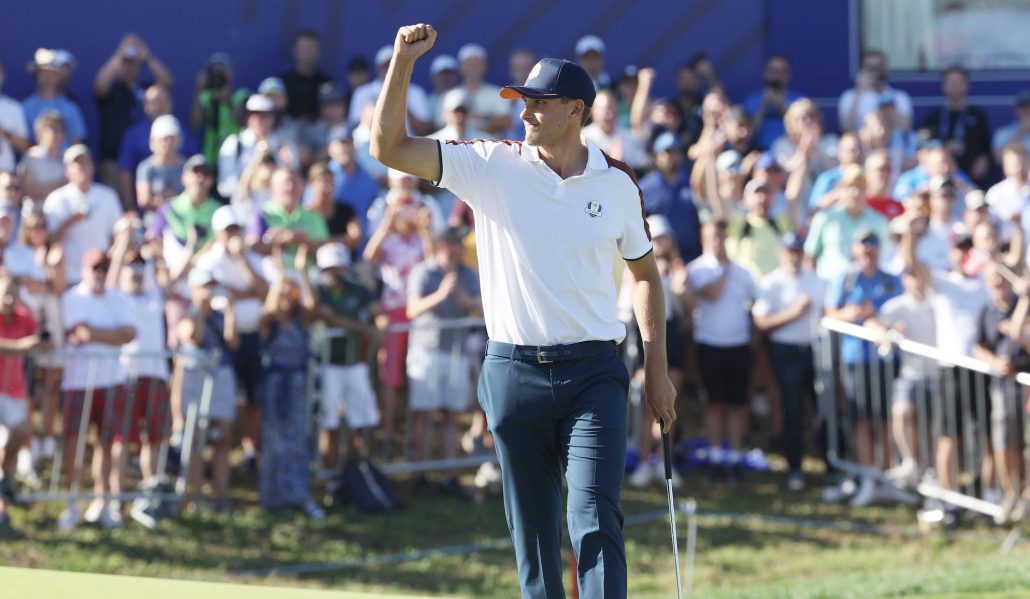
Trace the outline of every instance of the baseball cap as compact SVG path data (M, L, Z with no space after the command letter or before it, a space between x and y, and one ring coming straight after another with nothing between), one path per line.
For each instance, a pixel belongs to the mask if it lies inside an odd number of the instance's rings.
M221 51L214 53L208 58L207 65L212 66L218 65L230 69L232 68L233 64L232 58L228 53Z
M69 147L63 154L63 161L66 166L83 156L92 158L92 155L89 149L86 145L79 143L81 144L75 144Z
M648 216L646 220L652 239L664 235L674 235L670 222L664 215L656 214Z
M185 162L183 168L183 172L192 171L199 169L203 169L209 173L211 170L210 164L204 154L198 153L188 158Z
M928 190L932 193L954 197L956 194L956 187L954 181L946 176L938 175L931 178L928 183Z
M258 93L250 96L247 100L245 106L246 110L253 113L273 112L275 111L275 107L271 99L266 95Z
M577 56L582 56L590 52L596 52L600 54L606 54L606 47L603 41L598 36L592 35L587 35L578 40L575 47L575 52Z
M110 260L106 253L98 249L90 249L83 255L82 262L83 266L90 268L95 268L102 265L105 266L110 266Z
M258 85L258 94L267 95L277 94L282 95L286 95L286 90L284 82L279 77L267 77Z
M320 104L326 104L336 102L343 102L345 95L342 86L338 83L334 81L329 81L322 84L319 88L318 94Z
M742 160L741 154L735 150L726 150L717 157L715 165L717 171L729 171L735 173L739 173Z
M658 153L672 151L682 151L682 145L676 136L673 132L666 131L656 137L652 145L653 152L657 154Z
M587 106L592 106L596 94L593 83L586 71L576 63L564 59L544 58L533 67L524 85L520 86L505 86L499 94L505 99L516 99L520 97L526 97L534 99L544 99L563 98L583 100Z
M353 141L352 131L348 125L344 124L340 124L331 128L328 133L327 138L327 142L342 141Z
M316 263L319 269L326 269L340 267L350 267L352 260L350 251L347 247L340 243L329 243L320 247L316 253Z
M128 60L136 60L139 56L139 52L138 48L134 45L130 45L124 49L121 55L122 58Z
M460 227L447 227L436 236L436 241L442 243L463 244L467 233L465 229Z
M771 186L767 180L751 179L745 186L743 192L745 196L760 191L771 191Z
M470 109L471 97L468 92L461 88L455 88L447 92L443 97L441 104L443 112L450 112L460 108Z
M469 43L460 48L457 54L457 58L459 62L463 62L468 59L474 57L478 57L484 60L487 60L487 53L484 47L478 44L473 43Z
M380 66L389 63L392 59L394 49L392 45L384 45L375 53L375 65Z
M217 282L213 274L210 270L201 268L194 267L190 272L187 278L188 286L193 287L202 287Z
M876 100L877 108L882 108L889 105L894 107L896 104L895 97L894 93L888 91L880 93Z
M181 128L178 120L171 114L162 115L154 119L150 131L150 138L162 138L172 136L181 136Z
M768 170L772 168L782 169L782 166L773 154L764 151L755 163L754 168L760 170Z
M783 249L791 250L795 251L802 250L804 246L804 239L798 234L794 232L787 232L780 237L780 244Z
M880 242L879 236L871 229L863 227L858 229L852 236L852 241L855 242L865 244L873 244L878 246Z
M639 73L639 69L637 65L633 64L627 64L623 69L620 75L620 80L629 80L636 79Z
M1030 105L1030 90L1023 90L1016 95L1015 100L1015 106L1025 106Z
M447 55L440 55L433 59L430 68L431 75L434 75L447 70L458 71L458 61L453 56Z
M46 48L38 48L34 54L32 62L28 63L27 68L30 72L40 69L44 69L65 72L69 71L71 67L66 63L61 61L57 50Z
M975 189L966 193L964 199L966 210L977 210L988 205L986 200L985 193L981 190Z
M242 221L232 206L222 206L215 210L212 216L211 224L213 229L217 231L224 231L232 226L242 226Z

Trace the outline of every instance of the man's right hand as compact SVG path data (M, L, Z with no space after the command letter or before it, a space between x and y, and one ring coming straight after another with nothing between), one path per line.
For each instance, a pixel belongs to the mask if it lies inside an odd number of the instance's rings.
M394 52L394 58L404 58L412 62L432 48L438 35L436 31L431 25L419 23L421 24L401 27L398 31L395 41Z

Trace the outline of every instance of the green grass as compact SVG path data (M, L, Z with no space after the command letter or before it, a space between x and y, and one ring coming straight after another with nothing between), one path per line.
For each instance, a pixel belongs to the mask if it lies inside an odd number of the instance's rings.
M263 514L253 506L253 494L243 492L237 498L243 509L231 516L201 514L163 523L156 531L147 531L128 520L125 529L109 532L87 527L66 536L52 528L60 505L40 506L14 511L14 522L23 538L0 543L0 564L73 571L386 593L472 597L513 597L518 595L513 553L507 548L460 555L436 556L395 564L328 571L308 575L236 578L231 573L294 564L341 562L422 549L483 542L507 537L499 492L489 492L482 503L465 503L449 498L415 499L397 514L370 516L348 509L332 513L326 522L314 525L297 516ZM872 508L857 512L818 501L818 488L797 496L783 491L778 476L760 474L741 487L706 487L692 476L676 497L697 499L700 512L695 580L698 596L724 598L803 598L918 597L952 593L954 597L1015 596L1030 588L1030 541L1023 541L1006 557L998 552L1004 533L979 522L969 526L973 534L915 536L890 533L870 534L815 529L774 522L735 522L705 514L716 512L746 513L832 521L847 520L882 526L887 530L914 529L914 513L906 508ZM631 598L672 597L675 584L668 526L664 519L625 528ZM629 516L667 509L663 488L624 491L624 511ZM680 539L686 538L687 518L679 518ZM409 490L403 483L398 487L402 496Z

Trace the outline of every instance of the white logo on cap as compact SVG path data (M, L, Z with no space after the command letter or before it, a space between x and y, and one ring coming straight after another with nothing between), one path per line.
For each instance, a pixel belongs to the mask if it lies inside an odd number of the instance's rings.
M526 82L535 78L540 74L541 68L541 63L537 63L530 72Z

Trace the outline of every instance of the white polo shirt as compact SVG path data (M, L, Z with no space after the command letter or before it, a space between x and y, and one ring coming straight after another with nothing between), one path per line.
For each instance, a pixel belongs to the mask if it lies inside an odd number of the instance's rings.
M735 263L723 265L712 255L707 253L688 264L688 279L691 289L695 292L718 279L722 274L724 269L728 269L727 279L719 296L715 301L709 301L698 294L694 313L695 331L695 340L700 343L717 347L735 347L749 344L751 340L751 319L749 305L757 296L757 287L750 271Z
M758 299L755 303L752 311L755 315L764 316L778 313L789 307L801 296L805 296L811 301L808 311L800 317L772 331L769 337L771 341L784 344L803 345L811 344L818 336L818 325L822 314L825 295L824 286L814 271L805 268L796 276L779 266L761 279Z
M564 180L541 160L537 148L518 141L440 142L442 174L439 186L451 190L474 210L483 305L490 339L522 345L552 345L594 340L623 340L626 327L617 319L615 282L612 273L616 259L639 260L652 250L643 215L641 192L622 164L609 159L593 144L587 141L588 159L584 173Z
M128 326L135 327L132 307L124 294L115 290L106 290L102 296L96 296L86 284L79 284L66 291L61 298L62 321L67 332L80 324L107 330ZM119 359L120 347L97 343L88 343L80 345L65 345L67 356L61 383L61 390L85 390L91 381L94 389L102 389L123 384L127 377Z
M50 233L54 232L69 218L75 213L86 212L87 216L82 220L68 228L62 241L65 257L67 278L70 284L77 283L81 278L80 272L82 259L86 252L93 249L105 251L111 246L114 227L123 214L122 206L114 190L108 186L97 183L93 183L84 195L75 185L69 183L52 192L45 200L43 207Z
M222 243L216 241L210 249L199 257L194 268L211 272L216 282L225 289L217 291L212 301L212 308L223 312L228 305L227 290L243 291L248 290L250 286L243 267L228 252ZM236 326L240 333L252 333L258 330L264 301L254 298L237 300L235 307ZM266 272L261 255L249 250L244 250L244 255L257 276L266 277Z

